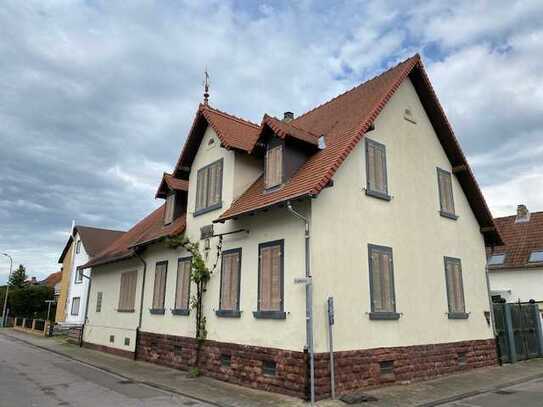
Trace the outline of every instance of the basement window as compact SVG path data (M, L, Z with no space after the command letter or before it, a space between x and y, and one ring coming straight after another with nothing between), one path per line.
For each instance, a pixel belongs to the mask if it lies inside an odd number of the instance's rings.
M459 352L458 355L458 364L461 368L462 367L466 365L466 359L467 353L465 352Z
M264 375L271 376L276 376L276 362L274 361L266 360L264 361L263 362L262 368L262 372Z
M491 255L488 259L488 265L491 266L496 265L500 265L504 263L505 258L505 254L494 254L496 255Z
M231 355L225 354L221 354L220 360L221 362L221 366L224 367L230 367L231 363Z
M530 263L543 262L543 251L541 250L537 250L539 251L532 251L529 257L529 260L528 260Z
M380 375L382 376L391 375L395 372L393 371L394 367L394 361L383 361L379 363Z

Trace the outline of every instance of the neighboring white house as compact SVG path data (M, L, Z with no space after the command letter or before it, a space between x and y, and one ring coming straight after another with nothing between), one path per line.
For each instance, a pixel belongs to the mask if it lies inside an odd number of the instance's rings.
M501 298L509 302L528 302L532 300L543 305L543 212L530 213L525 205L519 205L517 209L517 215L499 218L495 219L504 241L503 245L488 248L488 259L491 293L495 300Z
M172 174L164 174L156 195L166 202L81 268L93 270L88 315L83 336L85 345L178 368L197 366L203 374L251 387L306 397L313 383L317 399L330 395L327 300L333 296L335 309L334 342L337 394L369 386L420 379L496 363L495 340L484 313L489 311L485 245L503 243L480 190L425 73L418 54L382 74L296 118L288 111L282 120L265 115L260 126L201 104ZM214 271L204 293L205 342L194 341L196 312L190 305L196 286L190 282L191 259L189 251L169 246L167 238L181 235L199 244L205 263ZM309 379L313 354L315 363L314 380Z
M67 272L62 274L70 280L62 287L66 287L67 291L65 295L59 295L59 298L65 299L66 303L64 307L64 318L60 323L64 325L80 325L84 323L89 283L89 279L85 277L83 273L77 271L77 267L88 262L94 255L108 246L125 232L84 226L74 226L71 234L58 261L60 264L64 263L65 258L69 251L71 251L71 263Z

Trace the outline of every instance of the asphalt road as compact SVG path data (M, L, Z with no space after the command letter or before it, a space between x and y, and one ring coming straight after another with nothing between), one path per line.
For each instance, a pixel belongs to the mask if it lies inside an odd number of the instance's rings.
M454 407L539 407L543 406L543 379L541 378L495 391L486 393L451 403L444 404L441 406Z
M183 406L207 407L211 405L130 381L112 374L2 335L0 339L0 407L29 407L33 406L46 407L60 406L95 407L160 407Z

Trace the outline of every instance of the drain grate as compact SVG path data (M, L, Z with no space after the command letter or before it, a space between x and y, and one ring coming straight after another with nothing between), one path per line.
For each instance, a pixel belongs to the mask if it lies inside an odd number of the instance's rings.
M131 384L135 383L131 380L122 380L118 381L118 384Z

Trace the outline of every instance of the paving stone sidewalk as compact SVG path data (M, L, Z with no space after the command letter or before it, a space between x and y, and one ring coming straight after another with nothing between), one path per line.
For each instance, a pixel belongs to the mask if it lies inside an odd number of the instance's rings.
M56 353L91 365L122 376L130 380L139 382L213 404L227 407L274 406L296 407L309 405L301 400L276 394L254 390L226 383L205 377L188 378L186 372L139 361L135 361L69 344L61 337L47 338L5 328L0 329L0 333ZM429 407L464 397L498 389L543 376L543 359L534 359L529 361L498 367L485 368L439 378L430 381L391 386L365 391L365 393L376 397L378 401L359 404L368 407L422 406ZM320 407L348 407L338 400L325 400L316 404Z

